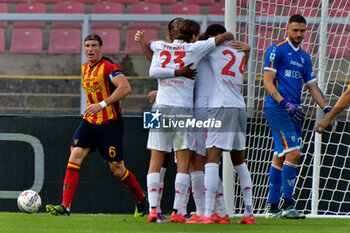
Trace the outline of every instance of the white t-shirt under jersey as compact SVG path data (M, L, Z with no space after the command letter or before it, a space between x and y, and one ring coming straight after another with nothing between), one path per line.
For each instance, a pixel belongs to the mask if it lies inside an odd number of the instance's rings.
M244 99L241 93L241 89L243 82L243 77L245 65L245 52L238 52L232 45L232 41L227 41L218 46L209 54L208 58L213 72L213 76L210 82L209 95L209 108L230 107L241 108L245 108L245 104Z
M194 43L187 43L181 40L176 40L172 43L168 43L164 41L155 41L150 44L150 48L154 52L149 72L150 77L157 78L157 71L159 68L178 69L191 63L195 63L190 67L195 69L201 59L215 48L215 38L211 38L204 41L198 41ZM155 105L163 105L178 106L186 108L193 108L193 90L195 81L184 77L180 77L172 78L170 77L166 79L158 79L158 90Z

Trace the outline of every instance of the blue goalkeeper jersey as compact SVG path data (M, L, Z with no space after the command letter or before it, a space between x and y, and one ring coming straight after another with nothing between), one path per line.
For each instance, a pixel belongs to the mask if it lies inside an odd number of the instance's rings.
M276 78L274 83L278 91L283 97L287 99L292 103L296 104L300 104L300 101L302 89L302 83L309 84L316 81L315 75L313 74L312 67L311 59L309 55L299 47L295 47L286 39L284 39L275 43L268 48L265 55L265 59L264 70L272 71L276 73ZM265 107L269 107L278 106L278 104L268 93L266 97Z

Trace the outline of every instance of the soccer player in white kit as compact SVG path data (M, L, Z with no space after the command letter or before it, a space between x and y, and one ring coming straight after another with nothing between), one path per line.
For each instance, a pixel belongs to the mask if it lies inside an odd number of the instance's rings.
M161 201L164 185L164 178L167 166L169 162L170 157L170 153L166 153L163 158L165 159L151 160L149 167L150 167L150 171L154 170L158 170L159 166L159 161L164 161L160 169L160 179L159 183L160 183L158 194L158 198L156 208L158 217L157 222L168 222L162 214L161 207ZM153 56L153 51L149 48L149 43L144 40L145 31L137 31L135 35L135 40L140 46L144 54L150 62ZM168 24L168 37L165 39L170 43L174 41L174 37L177 33L177 29L179 24L185 19L178 17L171 20ZM188 64L183 69L173 70L174 74L174 77L178 76L182 76L193 79L196 74L196 70L190 69L191 64ZM157 91L156 90L149 92L148 96L150 103L154 103L155 101ZM150 205L150 207L150 213L152 210ZM161 69L159 72L165 69ZM167 77L168 75L164 76Z
M162 41L152 41L150 46L153 52L154 52L150 69L150 76L156 78L162 78L164 73L159 74L158 70L164 68L164 72L167 72L168 68L173 69L181 68L193 62L192 68L196 68L199 60L211 51L218 45L225 41L233 38L232 33L226 33L204 41L197 41L200 27L198 23L192 20L184 20L179 27L179 33L172 44ZM194 143L192 133L186 128L173 128L158 130L156 129L150 130L147 148L151 150L151 160L163 157L164 153L173 150L177 153L177 165L178 169L175 181L175 191L176 189L173 211L169 221L174 222L185 222L183 215L178 211L183 209L183 204L189 185L189 167L191 156L190 150L194 150ZM167 79L158 79L158 91L153 111L159 111L165 116L170 116L169 121L174 120L186 120L186 118L170 119L173 115L192 116L194 81L183 77L178 77L174 78L174 72L170 72ZM157 200L159 180L159 171L150 171L147 177L149 194L149 200L151 207L156 204L153 200ZM153 214L153 207L148 219L153 218Z
M245 208L244 218L237 223L243 223L254 224L255 222L252 212L252 186L249 172L245 163L245 159L244 152L245 148L246 126L246 116L245 103L241 92L241 88L243 81L243 75L248 53L240 52L236 49L232 41L226 41L208 55L209 60L213 73L213 77L210 81L209 97L208 102L208 117L222 121L223 126L219 130L209 129L206 142L208 164L205 165L205 176L204 180L206 191L205 214L201 217L192 223L214 223L215 219L213 217L215 198L218 186L219 178L219 162L223 151L230 151L232 160L234 167L240 178L241 189L243 193ZM226 29L217 23L216 25L209 26L206 32L207 36L214 36L221 33L225 33Z

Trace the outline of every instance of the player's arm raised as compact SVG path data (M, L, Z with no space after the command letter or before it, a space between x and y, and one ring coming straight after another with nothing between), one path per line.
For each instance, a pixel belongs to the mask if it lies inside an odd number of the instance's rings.
M142 51L148 60L150 61L152 60L153 52L150 48L150 47L149 43L146 42L144 38L145 31L137 31L135 35L134 39L139 45L142 50Z

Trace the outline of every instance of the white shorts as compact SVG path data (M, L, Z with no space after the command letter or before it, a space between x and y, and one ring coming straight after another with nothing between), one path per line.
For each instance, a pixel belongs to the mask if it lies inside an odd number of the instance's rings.
M208 118L214 118L217 120L221 120L223 126L219 129L209 129L208 132L206 142L206 148L210 148L215 147L222 149L225 151L240 150L245 150L246 134L246 125L247 117L245 109L233 108L217 108L209 109L208 114Z
M187 149L194 150L195 148L194 135L191 129L186 128L172 127L167 127L170 125L166 123L166 127L161 127L161 129L150 129L149 134L147 145L147 149L160 151L171 152L172 150L177 151ZM159 106L152 108L152 112L158 110L162 115L163 120L170 119L174 121L184 120L187 117L180 117L183 116L187 116L191 117L193 116L191 108L184 108L172 106Z

